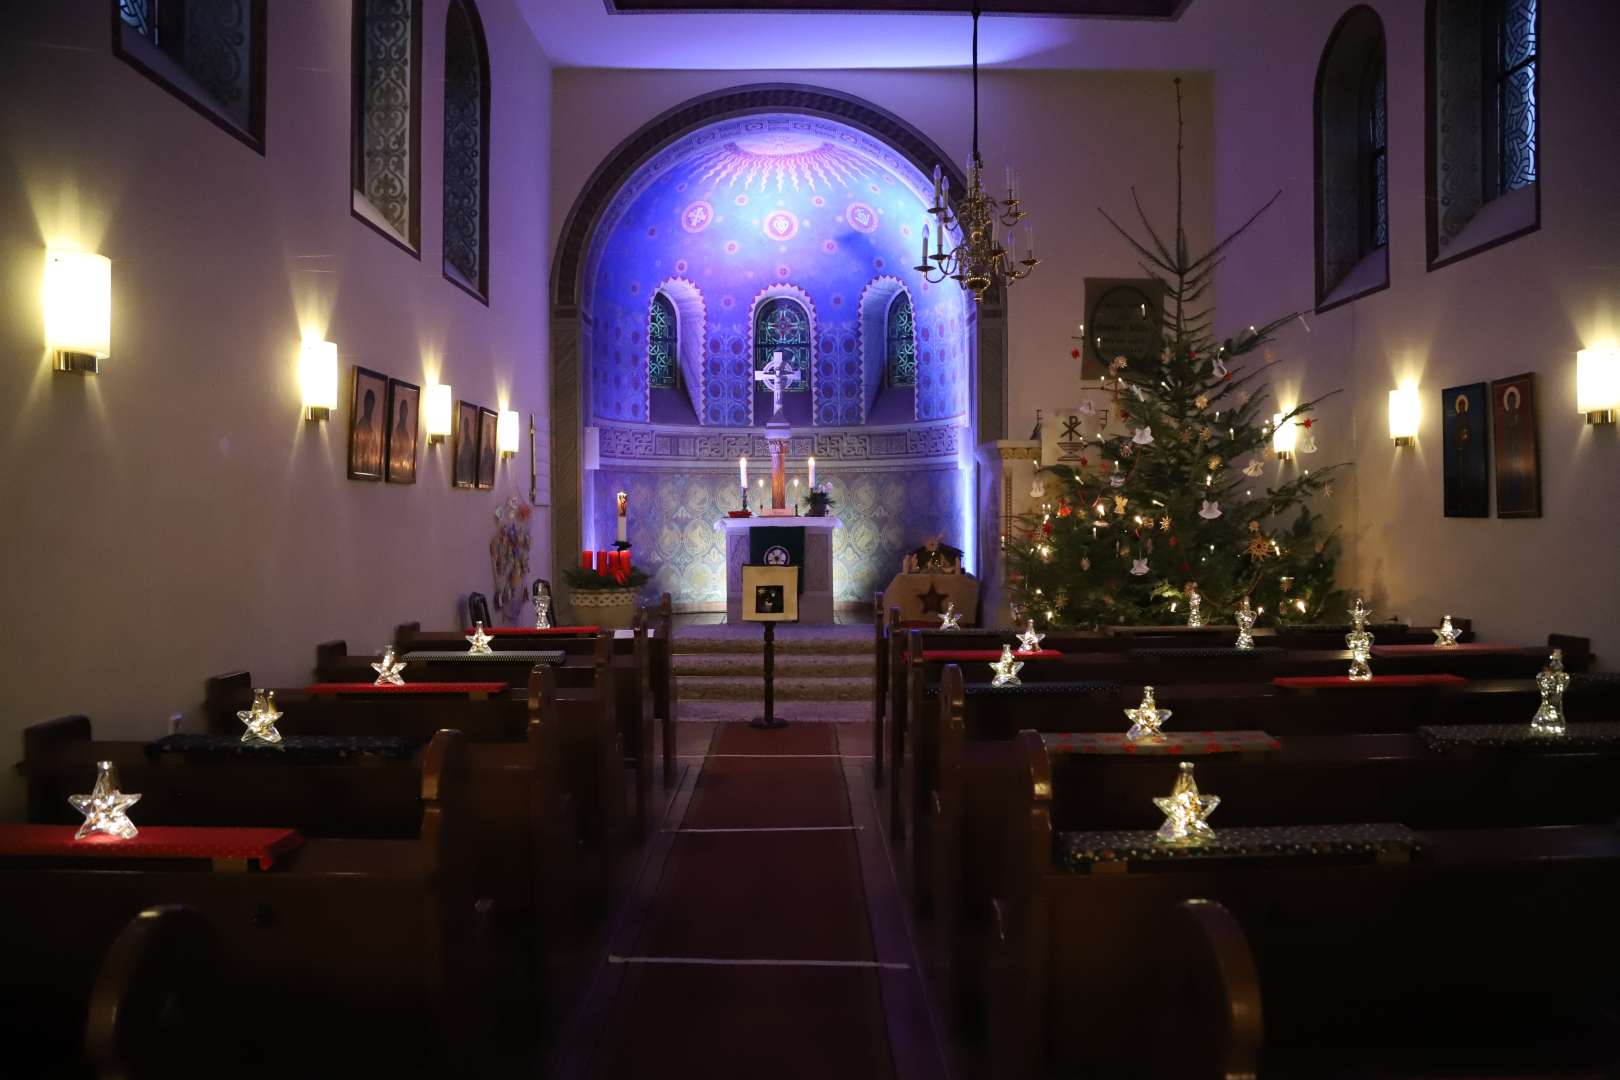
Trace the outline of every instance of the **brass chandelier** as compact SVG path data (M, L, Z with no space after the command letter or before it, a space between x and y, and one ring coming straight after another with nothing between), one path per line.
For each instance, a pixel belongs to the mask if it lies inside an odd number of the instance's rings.
M1015 193L1012 168L1006 170L1006 199L999 201L989 193L983 178L983 162L979 146L978 42L979 7L975 4L972 10L973 136L966 195L952 208L949 180L937 164L934 171L934 198L928 212L934 219L934 252L929 251L929 227L923 229L921 262L913 269L934 285L950 278L972 292L976 302L982 301L984 292L995 286L1005 286L1027 277L1040 260L1035 257L1032 226L1025 226L1025 258L1018 259L1014 227L1026 216ZM963 240L947 253L944 234L951 228L958 228ZM998 228L1007 230L1005 244L997 238Z

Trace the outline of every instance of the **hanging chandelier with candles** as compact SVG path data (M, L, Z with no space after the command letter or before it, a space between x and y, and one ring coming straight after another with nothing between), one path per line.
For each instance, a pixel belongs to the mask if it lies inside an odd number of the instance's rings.
M978 40L979 7L975 4L972 10L973 133L966 194L953 208L949 180L938 165L934 168L934 201L928 212L934 219L934 251L929 250L929 226L923 229L921 262L914 269L930 283L937 284L949 278L972 292L977 303L991 287L1005 286L1027 277L1040 260L1035 257L1032 226L1024 225L1025 257L1017 258L1016 227L1026 216L1015 193L1013 170L1009 164L1006 171L1006 198L1000 201L990 194L983 180L983 162L979 145ZM962 240L949 251L944 250L947 229L958 229ZM998 229L1007 229L1005 243L997 238Z

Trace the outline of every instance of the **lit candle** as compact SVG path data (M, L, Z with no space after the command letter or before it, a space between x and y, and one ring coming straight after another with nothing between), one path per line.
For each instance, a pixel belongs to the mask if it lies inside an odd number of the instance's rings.
M807 461L808 475L808 485L813 488L815 485L815 474L816 464L814 456L810 456Z
M944 253L943 252L944 225L942 222L940 226L936 231L936 255L942 258Z
M929 229L926 224L922 230L921 253L921 259L918 266L925 269L928 263L929 249Z
M1032 261L1036 259L1033 235L1033 225L1026 225L1026 230L1027 258Z
M598 573L605 575L610 574L613 566L612 552L606 550L602 550L597 553L596 567Z
M1007 197L1010 202L1014 197L1014 182L1013 171L1010 164L1005 165L1005 176L1007 191Z
M743 456L739 458L739 478L740 486L745 490L747 486L747 457Z
M616 541L622 544L627 542L627 501L628 497L626 492L620 491L616 495L617 523Z
M943 205L941 201L942 193L941 183L942 181L942 168L940 164L936 163L933 172L934 194L934 199L933 206L938 207Z

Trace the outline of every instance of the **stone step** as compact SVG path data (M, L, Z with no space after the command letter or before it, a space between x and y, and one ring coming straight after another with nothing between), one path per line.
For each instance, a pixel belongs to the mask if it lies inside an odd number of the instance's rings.
M779 700L810 701L871 701L875 684L871 677L836 676L832 677L778 677L775 681L775 695ZM758 676L703 676L677 675L677 700L682 704L704 700L761 701L763 692L762 678Z
M840 637L815 637L793 638L778 635L775 645L778 654L874 655L874 645L870 632L860 638ZM737 638L690 638L677 631L673 645L674 655L749 654L763 654L763 636L757 629L752 636Z
M875 660L871 654L836 654L782 653L775 658L775 670L778 678L844 676L874 678ZM689 654L675 653L674 666L676 675L707 676L749 676L760 678L763 674L763 654L729 653L703 653Z
M775 711L791 723L808 722L839 722L850 723L871 721L872 707L869 701L836 701L787 701L778 703ZM678 710L678 722L748 721L762 713L762 702L757 699L751 701L731 700L709 700L681 701ZM869 754L869 748L863 744L856 749Z

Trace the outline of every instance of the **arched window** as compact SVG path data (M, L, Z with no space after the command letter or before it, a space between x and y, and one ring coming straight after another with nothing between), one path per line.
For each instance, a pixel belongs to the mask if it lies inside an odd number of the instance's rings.
M673 389L678 387L678 320L675 304L661 291L654 294L649 309L647 336L648 354L648 389Z
M783 392L808 392L811 357L811 334L808 313L797 300L777 295L768 299L759 305L755 318L754 333L754 368L756 372L764 368L777 352L782 352L785 366Z
M1538 76L1539 0L1429 0L1427 27L1430 77L1427 88L1427 150L1428 256L1430 269L1539 228L1538 157Z
M914 313L908 294L902 290L896 294L889 304L886 320L885 347L885 365L886 381L889 386L907 387L916 385L916 350Z
M118 18L113 37L114 53L227 132L262 154L264 150L266 0L213 0L208 4L189 0L112 0Z
M351 157L352 209L355 216L413 254L419 254L420 190L420 131L421 41L420 0L353 0L352 65L352 94L353 112Z
M472 0L450 0L446 16L443 145L443 260L445 277L488 302L488 154L490 86L486 47L478 14Z
M1383 26L1377 14L1367 5L1358 5L1344 15L1331 33L1319 65L1316 86L1316 298L1319 311L1388 286L1388 230L1387 79Z

